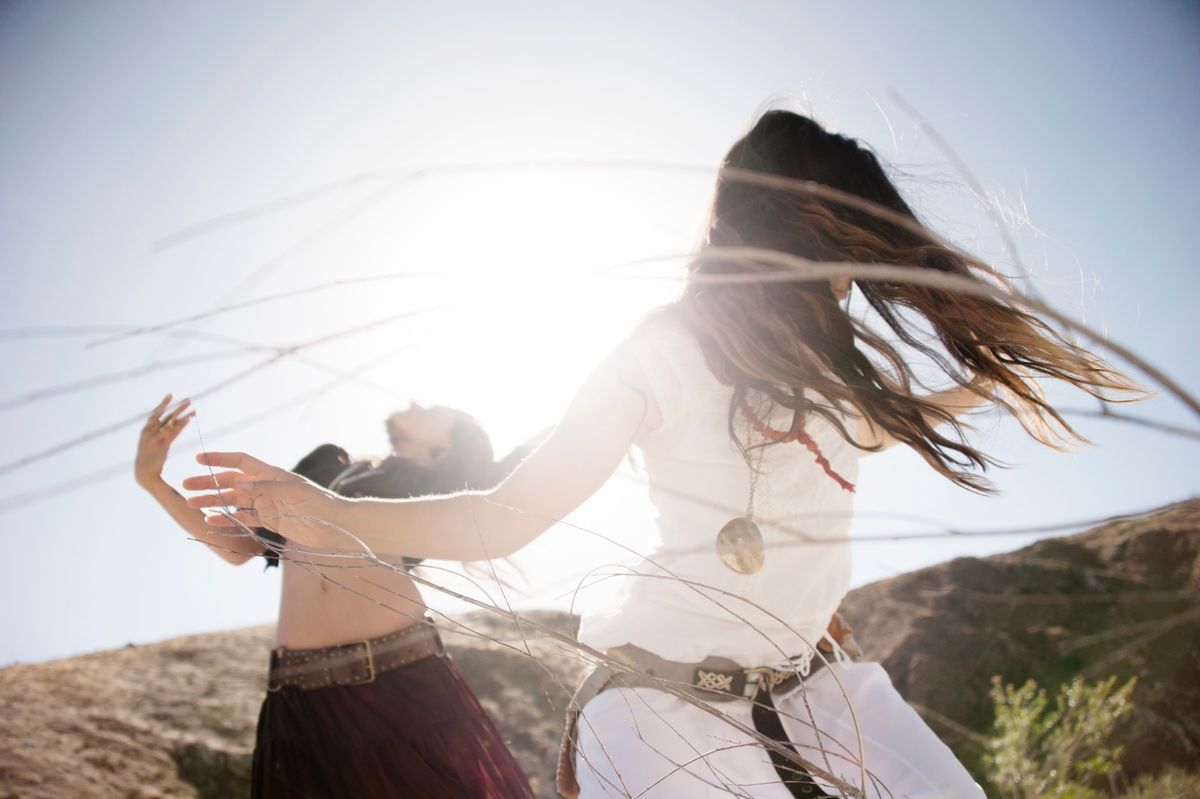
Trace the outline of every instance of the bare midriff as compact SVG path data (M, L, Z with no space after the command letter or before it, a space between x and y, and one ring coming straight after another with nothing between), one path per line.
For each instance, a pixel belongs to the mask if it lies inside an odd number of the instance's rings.
M293 649L318 648L379 637L412 625L421 619L425 606L414 583L404 572L345 558L325 558L292 553L292 559L280 560L283 571L280 610L275 645Z

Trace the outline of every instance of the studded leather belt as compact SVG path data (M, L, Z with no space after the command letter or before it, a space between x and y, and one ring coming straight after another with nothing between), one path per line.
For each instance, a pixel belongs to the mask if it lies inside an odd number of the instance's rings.
M643 673L647 677L599 665L586 676L569 705L556 773L556 786L563 797L575 799L580 791L575 772L575 741L579 714L590 699L610 687L662 687L664 682L705 701L726 701L741 698L751 698L754 725L759 732L795 754L795 749L787 738L773 703L772 694L784 694L801 683L799 668L745 668L730 659L711 657L699 663L683 663L668 661L637 647L626 645L606 652L610 658ZM833 640L850 659L856 660L864 654L839 611L835 612L828 626L827 635L816 643L821 656L813 655L806 678L810 678L825 665L826 655L834 656L834 647L827 639ZM782 782L795 797L817 797L827 795L800 764L772 749L768 753Z
M444 649L436 628L431 622L426 621L377 638L361 640L323 648L299 649L277 648L271 652L267 691L274 692L290 686L306 690L337 686L367 685L375 681L377 675L431 656L444 654Z
M749 699L754 702L754 723L758 731L791 749L771 701L771 694L785 694L814 675L825 665L825 658L813 656L806 675L801 678L799 666L747 668L728 658L710 657L698 663L685 663L667 660L634 645L624 645L606 651L608 658L630 667L629 671L604 665L595 667L580 685L568 708L565 728L556 771L556 785L561 795L570 799L580 794L574 765L575 741L579 715L585 705L599 693L614 687L649 687L661 690L665 684L705 701L714 702ZM772 751L771 758L783 782L794 795L825 796L810 775L794 763Z
M762 688L772 693L786 693L798 685L801 679L798 667L774 667L745 668L731 659L720 657L709 657L698 663L683 663L664 659L648 651L632 645L625 645L608 650L607 656L632 668L632 672L609 672L604 686L597 686L596 693L608 687L648 687L661 688L664 683L706 701L726 701L738 698L750 698ZM824 665L824 659L813 657L806 676L811 677ZM578 696L580 708L591 696ZM588 694L586 688L581 688L579 694Z

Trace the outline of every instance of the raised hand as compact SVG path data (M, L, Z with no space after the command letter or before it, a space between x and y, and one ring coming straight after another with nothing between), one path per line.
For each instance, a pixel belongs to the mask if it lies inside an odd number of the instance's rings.
M195 414L194 410L188 412L191 400L186 398L167 413L167 409L172 399L172 395L168 393L150 413L140 436L134 469L137 482L144 487L148 487L159 479L170 447Z
M184 479L184 489L214 492L189 497L187 504L192 508L220 510L207 516L205 520L210 526L222 528L267 527L298 545L316 549L351 548L350 540L334 526L340 507L346 500L292 472L273 466L244 453L209 452L197 455L197 461L207 466L233 470L216 472Z

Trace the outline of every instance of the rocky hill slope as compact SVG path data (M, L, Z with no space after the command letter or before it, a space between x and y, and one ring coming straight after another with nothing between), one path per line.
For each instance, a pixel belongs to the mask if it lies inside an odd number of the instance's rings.
M1051 689L1079 674L1091 679L1113 675L1139 678L1124 762L1126 775L1157 771L1169 763L1194 770L1200 762L1200 500L1187 501L1143 517L1109 523L1077 535L1043 540L1018 551L986 558L961 558L863 587L851 593L842 607L861 634L868 655L884 664L896 686L968 764L976 765L981 754L978 734L990 728L992 713L988 692L993 674L1018 685L1030 677Z
M1015 683L1032 676L1049 687L1072 676L1139 675L1136 716L1126 757L1127 773L1153 771L1170 762L1194 768L1200 756L1200 502L1194 499L1141 518L1107 524L1076 536L1042 541L1016 552L982 559L963 558L863 587L850 594L844 606L869 656L883 661L901 691L969 763L978 760L980 735L990 725L989 685L993 674ZM19 665L0 670L0 797L235 797L245 795L255 719L262 692L270 630L257 628L189 637L40 664ZM483 616L468 616L462 622L493 637L530 647L538 665L520 651L466 637L447 636L451 651L543 797L554 796L552 778L562 708L583 667L571 653L548 639L523 641L511 625ZM542 613L537 622L568 631L574 620L562 614Z

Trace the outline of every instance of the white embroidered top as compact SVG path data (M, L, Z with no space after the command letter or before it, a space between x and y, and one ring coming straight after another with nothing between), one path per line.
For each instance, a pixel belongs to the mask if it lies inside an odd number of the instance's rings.
M796 656L803 674L813 645L821 637L848 588L851 566L847 537L854 495L832 478L803 444L794 441L761 449L760 475L754 490L754 518L765 540L765 562L757 573L742 576L725 566L716 553L716 535L729 520L745 515L751 490L751 469L730 437L728 423L732 389L720 383L707 367L698 342L674 312L666 311L640 327L625 344L643 368L662 416L662 426L635 442L643 455L660 540L623 580L614 607L584 614L579 640L600 650L630 643L670 660L695 663L712 654L731 658L746 667L776 664ZM856 479L858 452L826 420L814 415L806 420L805 429L836 473L852 484ZM750 395L758 418L776 430L789 431L793 412ZM739 414L734 425L743 443L762 440Z

